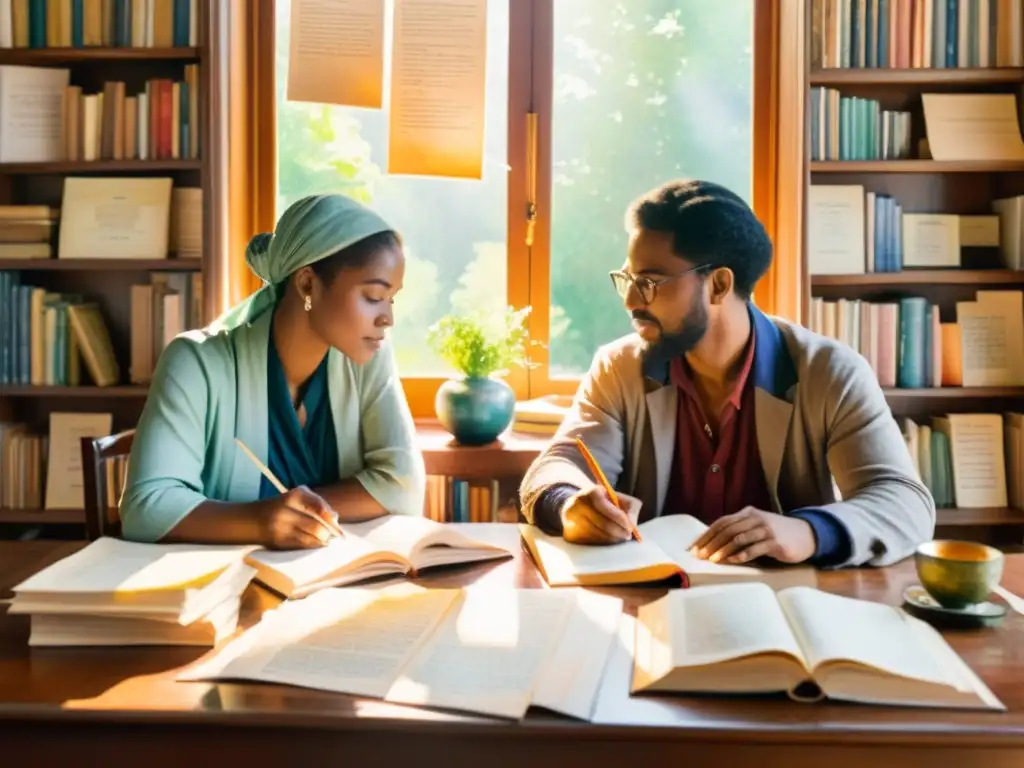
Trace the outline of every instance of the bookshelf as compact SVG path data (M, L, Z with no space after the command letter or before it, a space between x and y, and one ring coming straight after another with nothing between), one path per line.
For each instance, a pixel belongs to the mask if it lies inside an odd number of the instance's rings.
M865 16L841 20L836 17L837 0L806 0L808 50L805 74L807 136L805 156L809 185L863 186L865 193L894 198L903 213L950 214L961 216L994 215L992 201L1024 194L1024 161L933 160L927 152L922 94L1014 94L1019 106L1024 96L1024 16L1009 3L985 3L992 13L986 29L968 14L953 13L940 23L936 14L949 10L945 2L908 0L905 8L891 4L891 16L873 20ZM938 308L942 323L957 322L957 301L973 301L978 290L1024 290L1024 271L1009 270L993 250L963 249L959 269L918 269L850 274L811 274L808 244L813 204L804 190L803 315L807 324L814 327L813 301L898 302L901 297L922 297ZM883 391L894 416L928 424L932 417L953 413L1024 412L1024 387L886 387ZM837 148L825 99L875 101L884 136L886 113L910 113L909 151L895 159L875 143L876 154L852 151L841 137ZM937 534L1019 545L1024 537L1024 511L1012 507L984 508L939 508ZM822 131L832 132L830 138L818 140ZM1000 17L1009 8L1012 17Z
M210 220L213 159L217 156L209 93L214 65L208 25L216 13L192 3L194 18L177 19L174 42L190 44L165 45L166 28L146 45L136 37L140 27L127 24L119 38L115 28L104 32L104 45L64 45L60 47L17 47L0 49L0 66L57 67L69 70L71 86L80 86L83 94L103 93L105 83L123 81L125 95L132 96L145 91L147 82L160 79L184 82L187 68L198 67L198 158L188 156L183 144L172 157L112 159L103 152L101 159L0 163L0 205L44 205L59 210L53 233L51 258L0 258L0 272L17 273L20 281L55 293L74 294L98 305L110 337L120 373L119 381L113 386L95 387L83 363L78 386L35 385L0 381L0 422L26 423L35 434L46 435L51 412L111 413L114 432L135 426L148 393L147 385L132 383L129 376L132 336L131 286L150 282L154 273L198 273L203 275L201 295L194 296L208 314L216 288L206 276L214 259ZM166 258L145 260L104 258L102 252L91 258L64 260L58 258L59 215L65 178L74 177L107 177L132 178L157 176L171 179L174 187L202 188L202 257L180 259L176 253L168 253ZM33 505L5 506L0 495L0 540L21 525L80 526L85 522L81 509L41 509Z

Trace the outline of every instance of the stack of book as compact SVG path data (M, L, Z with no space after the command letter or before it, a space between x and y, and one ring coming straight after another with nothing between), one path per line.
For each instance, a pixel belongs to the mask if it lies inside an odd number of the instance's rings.
M8 612L31 615L30 646L171 645L212 646L231 635L237 628L242 595L256 571L244 559L254 547L137 543L102 537L76 553L49 566L13 588L15 596Z
M550 395L516 403L511 428L513 432L518 432L542 435L554 435L571 407L573 400L572 396L556 395Z
M0 258L9 259L26 259L47 258L52 255L51 243L58 210L47 206L37 205L0 205Z

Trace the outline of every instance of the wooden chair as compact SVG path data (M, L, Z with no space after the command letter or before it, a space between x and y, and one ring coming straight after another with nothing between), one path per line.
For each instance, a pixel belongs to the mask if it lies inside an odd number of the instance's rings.
M112 435L98 438L81 437L82 465L84 481L84 501L87 540L92 541L102 536L119 537L122 531L118 506L124 481L127 458L130 452L135 429Z

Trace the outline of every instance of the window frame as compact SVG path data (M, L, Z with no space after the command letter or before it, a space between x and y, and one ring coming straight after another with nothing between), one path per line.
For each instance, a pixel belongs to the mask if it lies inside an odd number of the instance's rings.
M574 394L580 379L550 378L547 346L550 316L550 263L552 152L554 0L509 0L509 66L507 148L509 168L507 198L507 303L514 308L532 307L528 322L531 339L538 344L530 351L535 366L529 370L515 369L505 377L519 400L551 394ZM753 208L774 241L779 227L779 183L792 183L794 172L778 175L780 76L779 50L780 8L773 0L754 0L753 87ZM255 194L253 222L257 231L272 231L276 220L277 176L277 131L274 66L276 41L275 0L255 0L253 57L250 63L255 82L252 104L255 153L252 188ZM792 277L790 261L799 260L796 250L780 267L779 252L755 292L754 300L762 310L799 319L799 296L779 279ZM445 378L402 377L402 385L414 418L435 418L434 399ZM532 244L528 245L528 211L533 202L535 214ZM259 287L251 274L245 294ZM533 138L528 127L532 119L536 123ZM800 206L788 205L787 216ZM535 192L531 201L531 176Z

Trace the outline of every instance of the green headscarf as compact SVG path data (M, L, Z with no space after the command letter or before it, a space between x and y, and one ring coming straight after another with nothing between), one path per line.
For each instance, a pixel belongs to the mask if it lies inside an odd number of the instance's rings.
M280 218L274 232L257 234L251 239L246 251L246 261L251 270L265 282L262 288L228 310L210 326L210 330L229 330L250 322L275 305L287 280L296 270L319 261L369 236L393 229L383 218L353 199L340 194L306 196L291 204Z

